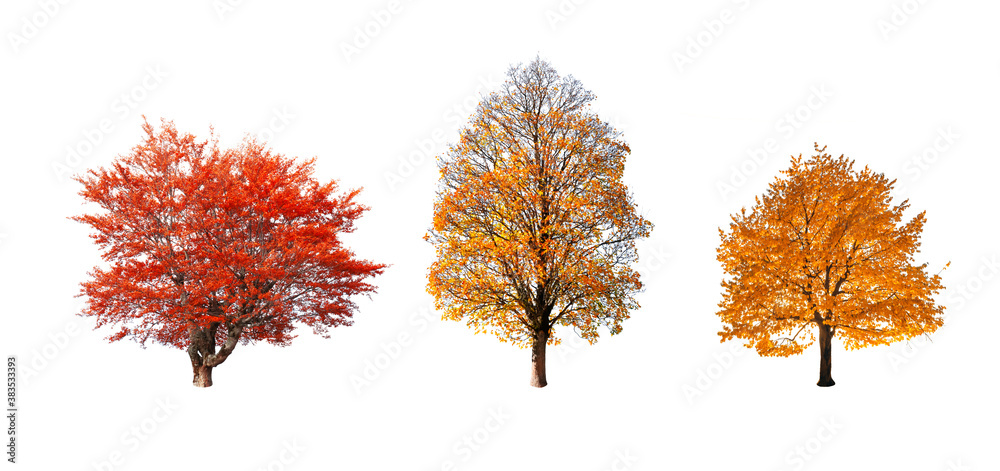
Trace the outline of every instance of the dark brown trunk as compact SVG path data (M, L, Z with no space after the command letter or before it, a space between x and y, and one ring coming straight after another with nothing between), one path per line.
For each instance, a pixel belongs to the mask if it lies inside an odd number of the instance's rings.
M193 367L194 372L193 385L197 387L212 387L212 371L213 367L201 365Z
M546 351L546 346L548 339L548 330L547 329L535 333L532 346L532 355L531 357L532 365L530 385L539 388L547 386L546 373L546 363L545 359Z
M831 373L832 363L831 365L832 340L834 333L832 326L820 323L819 328L819 341L821 353L820 368L820 376L817 385L823 387L827 387L835 385Z

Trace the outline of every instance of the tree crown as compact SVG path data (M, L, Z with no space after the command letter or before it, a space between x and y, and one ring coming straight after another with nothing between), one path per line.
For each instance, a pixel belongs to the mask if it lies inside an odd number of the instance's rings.
M512 66L502 87L483 99L455 144L439 161L441 177L435 205L433 226L427 237L436 247L438 258L430 268L428 289L446 318L465 321L479 332L492 332L502 340L526 346L535 332L558 325L571 326L592 343L598 336L598 326L607 326L612 334L619 332L629 310L639 306L631 295L642 287L639 276L629 265L636 260L635 239L648 236L652 225L636 213L636 206L622 180L625 160L630 151L618 132L587 108L594 97L573 76L561 77L548 63L536 58L531 64Z
M80 294L88 299L83 315L96 317L98 326L111 323L119 328L109 339L113 341L128 337L143 343L149 340L182 348L189 343L188 329L224 325L217 330L220 341L233 326L242 328L242 342L264 341L284 345L293 340L294 323L305 324L324 337L329 326L349 325L355 306L350 296L371 293L375 288L364 279L381 273L385 265L357 259L342 243L339 235L354 230L354 222L367 208L353 201L361 189L338 193L336 181L321 183L313 178L314 158L301 163L270 151L265 145L248 137L236 149L220 150L215 139L200 142L193 135L179 132L172 122L164 120L159 132L144 122L145 140L110 165L75 178L83 187L80 193L87 202L96 203L104 212L71 217L91 227L106 267L94 267Z
M808 326L822 324L831 326L849 349L884 344L934 331L941 325L943 308L932 299L942 288L940 276L927 273L927 264L915 264L914 256L919 250L919 238L926 219L924 211L902 224L909 200L894 205L890 194L895 182L867 168L854 169L854 161L842 156L834 158L816 144L816 154L810 158L792 157L790 168L781 172L762 197L757 197L749 213L744 209L732 217L728 232L719 229L722 242L717 255L727 276L722 285L724 291L718 314L726 325L720 335L724 341L740 337L764 355L785 356L802 352L815 338Z

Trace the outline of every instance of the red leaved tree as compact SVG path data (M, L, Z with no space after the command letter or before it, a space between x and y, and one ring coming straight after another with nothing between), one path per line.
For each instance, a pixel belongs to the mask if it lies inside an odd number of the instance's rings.
M282 346L290 344L296 324L305 325L326 338L328 328L350 324L356 306L350 297L376 290L366 279L383 272L385 265L359 259L339 241L339 234L353 231L354 222L367 208L353 201L360 189L340 193L335 182L320 183L313 178L314 158L302 163L275 153L248 137L237 149L219 150L216 141L197 141L193 134L179 134L172 122L163 120L159 133L146 121L144 142L116 159L109 168L93 170L75 179L85 187L80 193L88 202L96 203L105 211L71 218L91 226L107 266L94 268L80 293L88 300L82 315L96 318L97 326L114 325L118 331L107 338L113 342L127 337L144 344L148 341L186 349L192 363L195 387L212 386L212 369L227 360L237 345L263 341Z

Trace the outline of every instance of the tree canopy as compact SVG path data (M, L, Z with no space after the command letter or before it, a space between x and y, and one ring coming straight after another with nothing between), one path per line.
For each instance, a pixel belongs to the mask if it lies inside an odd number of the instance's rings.
M854 161L842 156L834 158L816 144L816 154L810 158L792 157L790 168L781 172L763 196L756 197L754 206L733 216L728 231L719 230L722 242L717 255L727 276L722 283L724 291L718 314L724 323L721 340L741 339L763 356L787 356L800 353L815 341L817 330L821 340L821 385L833 385L829 372L830 341L835 335L849 349L886 344L935 331L942 323L943 308L933 298L943 289L939 275L928 273L927 264L914 262L926 217L923 211L904 222L904 214L910 206L908 199L893 205L891 193L895 181L867 168L855 169Z
M440 177L432 228L427 237L436 247L437 259L430 268L428 289L447 319L463 320L477 332L493 332L500 340L533 348L534 386L544 386L544 346L559 341L552 330L556 325L567 326L592 343L597 340L601 326L616 334L631 311L639 306L632 295L643 287L638 274L631 266L637 259L635 240L648 236L653 225L640 216L623 180L626 156L631 152L619 133L589 108L595 96L571 76L561 77L548 63L537 58L529 64L511 67L501 88L482 99L458 140L439 161Z
M368 208L355 202L360 189L340 193L335 181L321 183L313 177L315 159L300 162L269 150L266 146L247 137L236 149L220 150L216 141L198 141L193 135L179 133L172 122L164 121L158 133L148 122L144 124L145 140L110 165L75 179L84 186L80 196L104 210L71 218L90 226L106 266L94 268L80 293L88 300L83 315L96 318L97 326L112 325L118 330L108 338L112 341L130 338L144 344L148 341L188 350L198 386L211 386L211 368L226 360L238 343L262 341L284 346L292 341L296 324L305 325L324 337L330 327L349 325L356 307L351 296L375 292L366 279L382 272L385 265L359 259L341 241L340 235L354 230L354 222Z

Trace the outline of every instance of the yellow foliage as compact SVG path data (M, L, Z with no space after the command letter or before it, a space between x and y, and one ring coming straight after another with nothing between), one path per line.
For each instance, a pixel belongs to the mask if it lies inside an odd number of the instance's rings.
M528 347L537 331L548 331L555 325L571 326L590 343L597 339L599 326L607 326L612 334L620 332L629 310L639 307L631 295L642 287L638 274L630 266L637 258L634 241L648 235L653 225L638 215L626 186L621 182L629 147L619 140L619 133L584 107L594 97L572 77L559 77L544 61L513 71L501 90L483 99L454 146L439 161L441 175L432 228L426 238L436 247L437 258L428 273L428 289L446 319L464 321L477 332L491 332L502 340ZM549 345L559 342L554 334L547 337Z
M928 275L926 264L915 265L914 254L919 251L919 238L926 219L923 211L903 224L903 215L909 206L908 199L893 205L890 193L895 182L867 168L856 170L853 161L842 156L834 158L817 145L816 155L808 159L793 156L790 166L749 209L732 216L728 232L719 229L722 241L717 254L727 276L722 283L724 291L718 314L723 321L722 342L736 337L766 356L786 356L803 352L815 339L812 330L821 323L833 327L835 335L850 349L890 343L935 331L942 323L943 308L932 299L943 289L939 275Z

